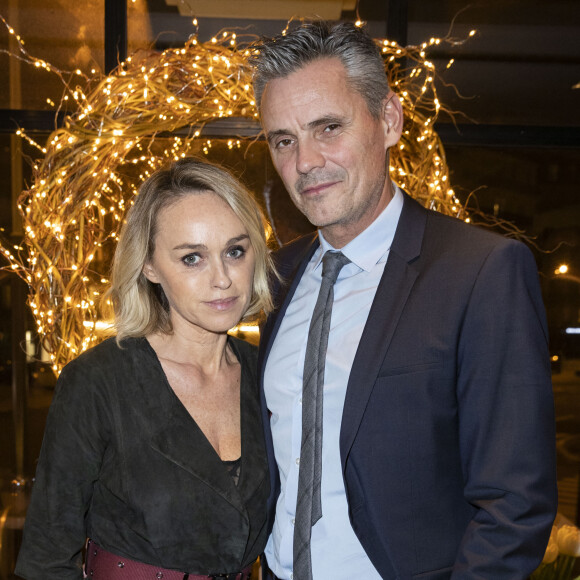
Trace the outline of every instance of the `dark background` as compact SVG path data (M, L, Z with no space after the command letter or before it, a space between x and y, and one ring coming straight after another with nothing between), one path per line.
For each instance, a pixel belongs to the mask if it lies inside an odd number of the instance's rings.
M275 34L284 28L289 17L319 14L333 18L364 19L372 35L398 41L401 45L420 44L432 37L450 37L463 41L474 28L477 34L462 43L441 45L429 54L440 73L437 85L441 102L455 112L454 119L442 114L436 127L444 143L452 186L462 202L473 192L482 211L518 226L525 234L536 258L550 326L558 431L558 474L562 515L577 522L578 470L580 463L580 336L566 331L580 326L580 2L576 0L365 0L320 0L126 0L0 0L0 13L24 39L27 52L64 70L109 71L126 55L143 48L163 49L182 45L195 29L191 21L196 15L200 40L207 40L224 28L248 35ZM0 516L8 514L1 533L0 578L9 578L19 539L25 505L55 380L34 334L34 325L25 302L27 287L8 271L0 271ZM31 165L40 152L15 134L20 126L41 145L62 118L54 113L64 89L57 77L6 55L17 50L13 38L0 24L0 227L4 236L17 243L23 235L14 200L30 182ZM261 199L265 186L274 192L271 216L282 242L311 227L295 212L273 171L263 142L256 143L244 154L229 151L219 137L226 139L225 130L209 127L206 132L216 138L211 157L235 168ZM259 128L245 123L230 126L231 135L256 134ZM565 276L554 273L562 263L569 267Z

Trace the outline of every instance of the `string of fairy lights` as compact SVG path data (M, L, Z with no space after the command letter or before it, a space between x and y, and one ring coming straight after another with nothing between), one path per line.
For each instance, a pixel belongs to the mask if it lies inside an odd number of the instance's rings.
M207 154L212 142L201 134L204 125L223 118L245 118L257 121L258 116L252 94L250 72L245 64L249 48L232 32L224 32L207 42L200 42L195 34L181 47L158 52L141 52L133 55L106 76L94 71L88 76L79 71L61 71L42 60L29 55L17 33L0 17L17 42L18 53L11 56L60 76L64 84L63 101L71 111L43 146L21 130L18 135L38 149L40 158L33 168L32 184L18 198L18 208L23 220L24 240L14 247L3 241L0 248L11 269L28 284L30 305L44 349L49 353L54 371L58 373L66 363L102 338L96 324L104 318L99 302L108 284L108 269L126 212L142 181L160 166L200 150ZM385 39L377 40L383 53L390 84L402 101L406 119L403 135L397 149L391 151L389 172L393 179L427 207L470 221L465 208L450 186L445 151L433 126L444 107L439 101L434 82L438 72L428 57L429 49L442 43L463 41L433 38L419 46L404 47ZM228 148L242 148L243 139L227 139Z

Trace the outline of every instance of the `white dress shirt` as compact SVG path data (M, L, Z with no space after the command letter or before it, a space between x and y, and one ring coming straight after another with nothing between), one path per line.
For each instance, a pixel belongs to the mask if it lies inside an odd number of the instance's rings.
M342 474L339 445L339 435L348 379L356 352L388 255L403 205L403 195L396 185L394 197L373 223L340 251L352 261L341 270L334 288L334 300L326 360L323 400L323 435L321 492L323 517L313 526L311 541L313 576L314 580L360 578L380 580L380 576L369 559L350 525L347 501ZM267 361L264 384L267 405L272 414L271 423L276 461L280 472L281 490L277 503L274 527L265 552L269 566L278 577L285 580L293 580L293 528L296 506L302 423L301 403L303 370L309 325L321 283L322 258L326 250L334 250L319 231L320 245L309 262L283 319Z

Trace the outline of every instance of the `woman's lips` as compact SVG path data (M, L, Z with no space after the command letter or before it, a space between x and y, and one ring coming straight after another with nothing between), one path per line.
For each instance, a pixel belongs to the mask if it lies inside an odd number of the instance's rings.
M205 304L214 309L219 311L223 311L227 310L233 306L237 301L238 297L230 297L232 298L221 299L210 301L206 301Z

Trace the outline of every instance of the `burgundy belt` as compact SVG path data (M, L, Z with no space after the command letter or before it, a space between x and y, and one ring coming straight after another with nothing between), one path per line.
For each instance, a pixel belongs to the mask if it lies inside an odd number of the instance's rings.
M114 554L102 548L90 539L87 546L87 553L85 567L86 578L97 580L113 580L117 579L140 580L251 580L252 565L237 573L205 575L189 574L173 570L164 569L156 566L138 562L134 560Z

